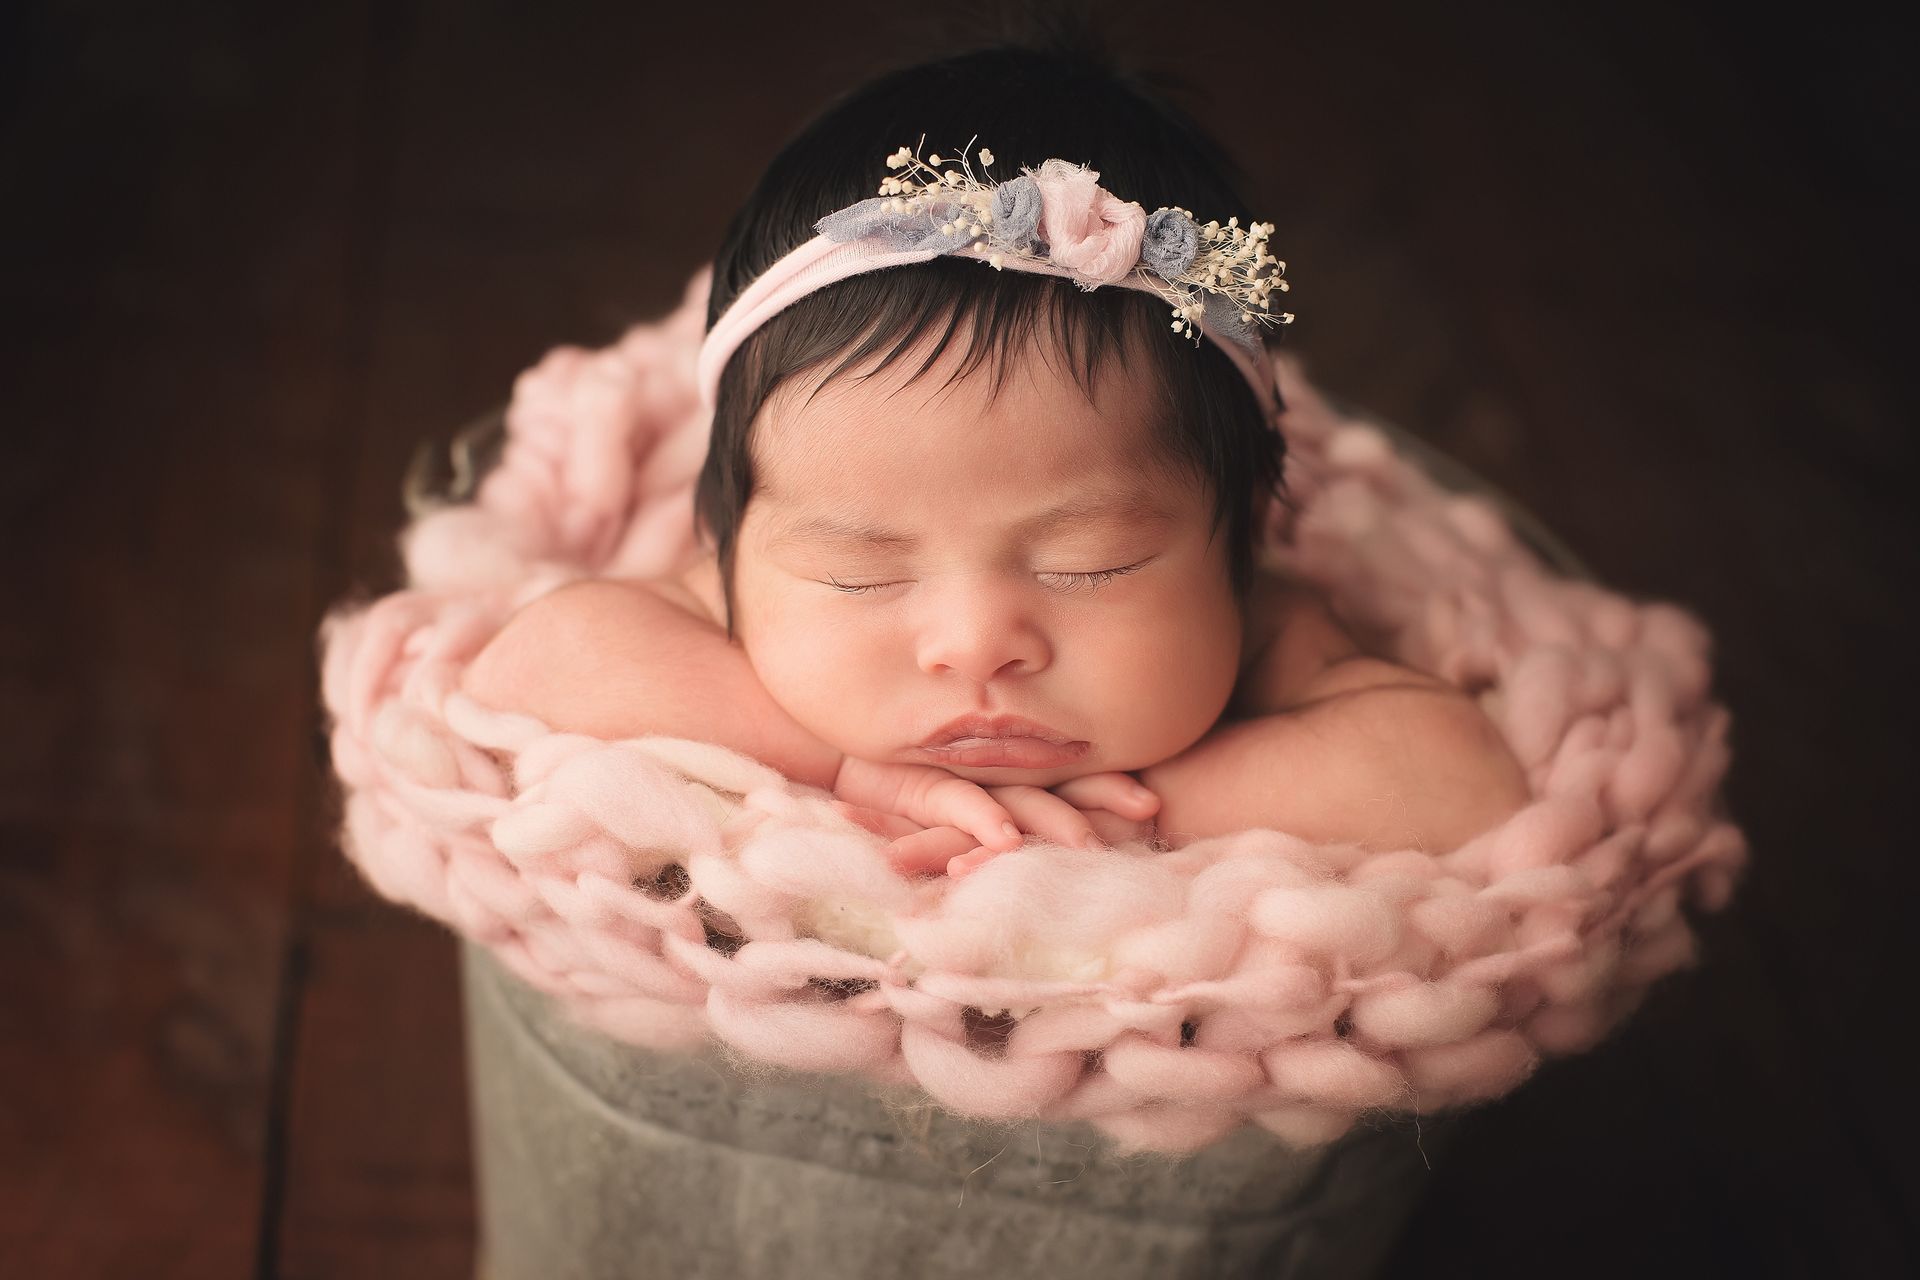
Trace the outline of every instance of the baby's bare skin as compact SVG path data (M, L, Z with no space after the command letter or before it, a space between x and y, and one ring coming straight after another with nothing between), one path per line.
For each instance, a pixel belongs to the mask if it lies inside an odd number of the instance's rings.
M1452 686L1364 651L1313 591L1263 575L1248 599L1237 598L1207 479L1169 463L1156 388L1142 360L1115 361L1088 387L1038 342L1011 349L1004 383L930 330L900 363L797 378L774 390L751 423L752 489L733 524L732 641L715 559L703 554L673 581L563 589L527 607L468 668L467 691L485 704L527 710L555 727L589 733L707 735L853 804L922 826L893 846L897 864L936 868L979 847L1007 851L1027 832L1069 844L1153 833L1169 844L1260 827L1390 847L1451 848L1526 800L1524 776L1477 705ZM1046 766L993 764L924 746L940 725L966 714L1019 715L1067 750L1020 749ZM1158 808L1125 799L1132 777L1159 794ZM1252 527L1265 528L1272 495L1260 495Z
M1247 602L1241 675L1226 713L1206 735L1179 754L1135 772L1160 801L1157 813L1140 821L1104 808L1086 811L1094 830L1108 842L1154 838L1172 847L1261 824L1245 816L1287 771L1287 755L1309 745L1303 734L1276 730L1310 727L1314 744L1369 741L1413 756L1431 746L1409 739L1404 718L1410 704L1466 697L1448 682L1366 652L1317 591L1262 569ZM1296 797L1286 829L1307 839L1351 840L1371 848L1417 847L1442 853L1526 803L1528 792L1522 773L1489 722L1469 758L1461 760L1461 790L1452 804L1426 806L1425 821L1411 820L1406 803L1387 786L1360 813L1340 803L1310 814ZM677 577L648 583L652 590L723 631L724 601L716 557L708 551ZM1324 763L1342 775L1335 782L1358 782L1358 761L1335 756ZM1348 788L1337 785L1326 793L1337 796Z
M893 840L892 855L899 868L964 874L993 853L974 835L995 801L1027 832L1072 845L1090 831L1111 843L1147 838L1176 848L1199 838L1261 828L1280 829L1313 841L1443 853L1505 818L1530 798L1523 772L1477 704L1444 682L1362 652L1316 594L1276 580L1262 580L1246 614L1252 642L1228 714L1182 751L1133 773L1158 798L1143 804L1125 797L1125 774L1098 771L1031 785L978 783L973 791L990 809L969 808L964 794L947 797L939 823L964 810L967 826L923 826L894 809L860 810L870 799L842 808L850 818ZM463 675L462 690L485 706L533 714L557 730L620 738L655 732L723 741L844 798L850 757L804 730L767 691L744 654L725 639L717 581L710 560L674 580L579 583L527 605L476 657ZM685 710L704 701L678 681L659 679L664 664L684 663L730 711L721 719ZM691 625L679 629L664 622L661 612L684 613Z

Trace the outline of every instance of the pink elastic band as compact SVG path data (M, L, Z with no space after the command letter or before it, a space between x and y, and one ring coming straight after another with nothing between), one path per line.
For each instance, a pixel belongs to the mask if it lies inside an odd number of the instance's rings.
M752 332L799 298L838 280L869 271L927 261L949 252L939 246L902 250L881 249L861 240L839 242L820 234L782 258L748 286L707 333L696 358L696 375L704 407L711 413L717 402L717 387L726 362ZM1203 319L1195 325L1231 358L1253 388L1268 420L1276 419L1280 408L1271 361L1257 340L1246 346L1220 336ZM1074 279L1070 272L1046 261L1007 257L1001 268ZM1125 287L1162 297L1158 289L1131 275L1108 287Z

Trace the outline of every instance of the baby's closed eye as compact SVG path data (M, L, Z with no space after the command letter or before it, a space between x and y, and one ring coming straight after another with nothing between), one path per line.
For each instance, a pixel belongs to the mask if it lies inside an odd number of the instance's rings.
M1078 572L1038 571L1034 576L1044 585L1065 591L1084 590L1091 592L1117 578L1134 573L1145 567L1147 560L1132 564L1094 571ZM861 583L843 582L830 574L824 583L845 594L854 595L873 594L886 588L906 585L904 580Z

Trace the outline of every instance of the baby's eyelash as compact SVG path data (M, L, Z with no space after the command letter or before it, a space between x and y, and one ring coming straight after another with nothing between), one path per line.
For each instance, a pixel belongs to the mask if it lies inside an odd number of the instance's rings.
M1095 590L1113 578L1135 572L1146 565L1144 561L1131 565L1112 569L1082 573L1052 573L1040 575L1044 577L1070 580L1074 587L1085 586ZM851 595L862 595L871 593L884 586L895 585L891 583L881 583L857 585L842 584L830 576L828 584L838 591Z
M866 594L876 590L881 586L891 584L873 584L852 586L840 583L830 576L828 584L838 591L852 595Z
M1084 573L1046 574L1042 576L1072 580L1075 586L1085 585L1092 589L1096 589L1116 577L1132 573L1143 567L1145 562L1113 569Z

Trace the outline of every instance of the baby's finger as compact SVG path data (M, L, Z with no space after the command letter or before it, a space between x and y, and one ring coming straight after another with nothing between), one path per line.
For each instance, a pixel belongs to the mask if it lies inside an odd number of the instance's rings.
M1126 772L1110 771L1082 776L1056 785L1050 791L1080 809L1103 809L1136 821L1144 821L1160 809L1160 798Z
M1009 785L992 788L991 795L1011 813L1022 830L1069 847L1100 847L1104 845L1086 815L1068 801L1044 788L1025 785Z
M946 865L946 872L949 878L956 880L962 879L989 861L1000 855L989 849L977 847L967 853L953 857Z
M923 827L953 826L971 832L977 843L1003 851L1018 847L1024 840L1008 813L978 785L937 766L869 762L848 756L844 762L834 787L837 799L907 817Z
M843 801L833 801L833 807L852 822L875 834L892 840L918 832L924 829L921 825L901 816L880 810Z
M921 809L912 813L930 827L942 825L956 827L971 834L976 844L1003 852L1019 847L1024 841L1021 827L1014 822L1014 815L978 784L949 774L926 787Z
M978 842L967 832L951 827L932 827L894 840L890 846L888 856L896 871L909 875L943 871L953 858L979 847Z
M1143 821L1134 821L1104 809L1086 810L1086 815L1095 832L1111 846L1117 847L1136 841L1150 841L1157 832L1156 824L1150 819Z

